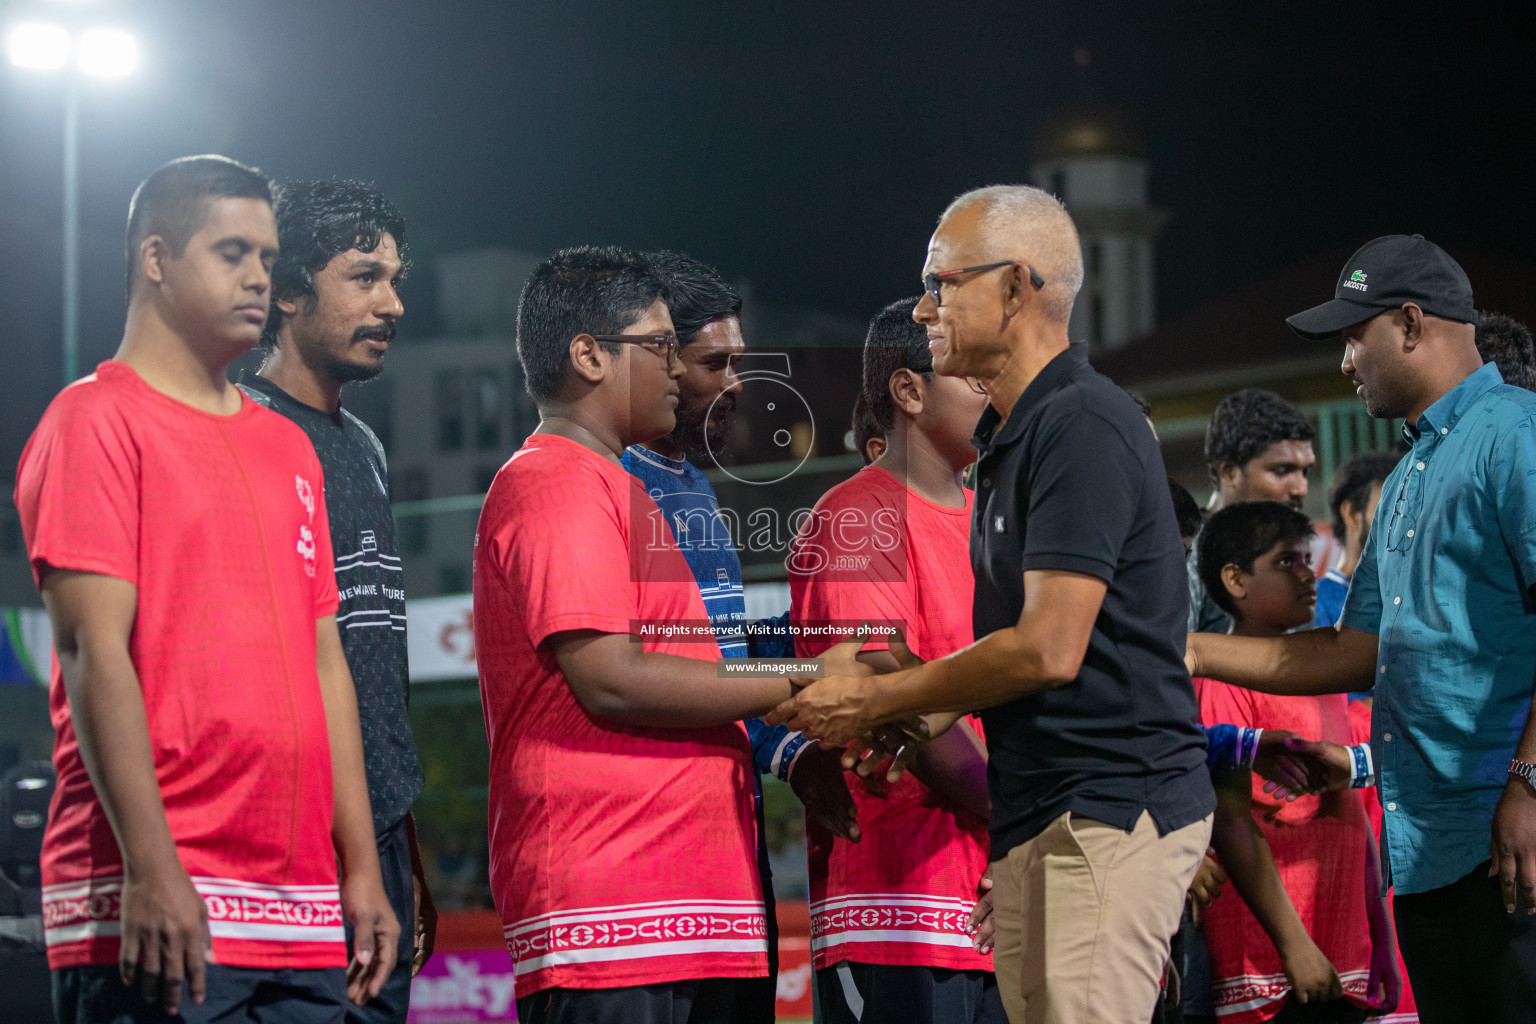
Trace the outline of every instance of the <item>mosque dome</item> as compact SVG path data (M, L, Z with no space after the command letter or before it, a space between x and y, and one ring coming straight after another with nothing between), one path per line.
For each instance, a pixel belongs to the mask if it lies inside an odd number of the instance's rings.
M1076 157L1115 156L1144 157L1145 151L1141 133L1128 115L1119 109L1105 106L1093 106L1065 112L1049 117L1036 132L1033 142L1033 156L1036 161Z

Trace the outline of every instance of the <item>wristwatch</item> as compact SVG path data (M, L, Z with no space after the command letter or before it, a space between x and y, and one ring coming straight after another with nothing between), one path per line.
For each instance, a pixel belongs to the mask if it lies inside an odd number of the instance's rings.
M1536 790L1536 764L1529 763L1518 759L1512 759L1508 769L1509 775L1520 778L1529 786Z

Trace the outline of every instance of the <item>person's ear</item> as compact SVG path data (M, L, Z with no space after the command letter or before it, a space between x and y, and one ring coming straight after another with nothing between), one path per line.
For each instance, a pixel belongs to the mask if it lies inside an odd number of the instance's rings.
M922 377L907 368L900 368L893 373L889 382L890 395L896 410L911 416L918 416L922 411L925 392Z
M568 358L577 376L593 385L600 384L608 375L609 370L607 362L602 358L603 354L600 343L591 335L583 333L572 338L568 350Z
M1404 304L1395 320L1399 323L1403 334L1402 346L1405 352L1412 352L1424 338L1425 314L1416 303L1409 302Z
M292 317L296 314L298 306L298 302L296 298L283 298L273 297L272 302L273 308L282 313L284 317Z
M1340 502L1340 516L1346 527L1346 532L1360 533L1363 524L1364 517L1363 509L1357 508L1353 501L1346 499ZM1337 538L1342 543L1346 538Z
M1247 574L1237 565L1228 562L1221 570L1221 580L1232 600L1241 601L1246 597L1246 584Z
M171 247L162 235L150 235L141 242L138 249L139 270L145 280L156 285L163 283L165 275L165 266L173 257Z
M1028 280L1027 272L1023 264L1016 262L1007 268L1003 268L1001 276L1003 283L1003 310L1006 317L1012 317L1020 314L1034 292Z
M1242 466L1233 461L1222 461L1216 465L1218 489L1233 491L1237 490L1244 474Z

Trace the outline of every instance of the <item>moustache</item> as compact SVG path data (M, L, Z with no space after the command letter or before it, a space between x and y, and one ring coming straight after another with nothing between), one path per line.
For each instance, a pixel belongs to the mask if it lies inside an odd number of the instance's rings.
M396 326L392 323L381 323L383 324L369 325L355 329L352 341L371 340L389 342L393 340L396 334Z

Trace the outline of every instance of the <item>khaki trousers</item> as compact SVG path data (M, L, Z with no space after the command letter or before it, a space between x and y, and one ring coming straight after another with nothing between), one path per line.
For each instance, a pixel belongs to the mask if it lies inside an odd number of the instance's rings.
M1147 1024L1155 1008L1171 939L1177 929L1188 888L1208 846L1212 828L1211 816L1161 837L1148 813L1143 812L1131 833L1079 815L1061 814L1045 831L992 863L995 924L994 966L1000 993L1011 1024Z

